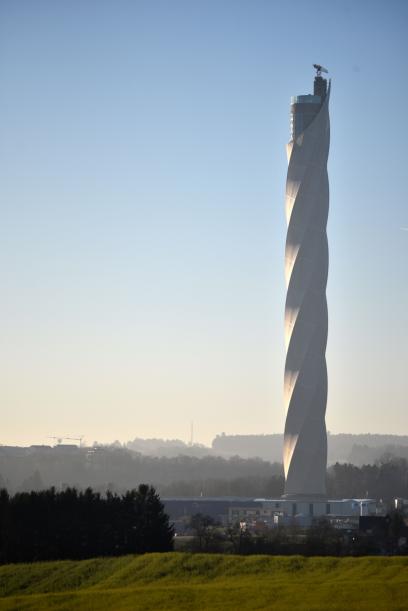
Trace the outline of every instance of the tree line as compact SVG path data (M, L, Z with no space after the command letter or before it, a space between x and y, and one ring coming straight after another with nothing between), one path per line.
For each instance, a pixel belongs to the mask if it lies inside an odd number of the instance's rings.
M408 460L404 458L398 458L390 456L385 456L374 464L358 467L351 464L341 464L337 463L328 469L327 476L327 493L332 498L367 498L382 499L390 505L395 497L408 498Z
M368 498L381 499L391 507L395 497L408 498L408 459L387 456L373 465L364 465L360 467L350 464L343 464L337 463L327 469L327 494L329 498ZM227 480L223 480L215 477L184 481L173 482L158 487L162 496L200 496L202 492L204 496L243 496L263 498L278 498L284 493L284 478L282 473L269 474L266 478L263 473L259 475L250 475Z
M0 447L0 487L6 488L11 492L19 492L44 489L51 487L69 486L84 489L89 486L102 492L108 489L119 492L135 488L142 482L149 482L163 494L163 489L172 482L201 482L214 477L220 480L232 480L237 478L260 477L266 478L274 474L282 474L282 465L270 463L260 459L245 459L234 457L227 459L220 457L206 456L201 458L183 455L171 458L147 456L121 448L114 447L78 448L69 449L59 448L21 448L8 450Z
M120 495L109 492L103 496L89 488L82 492L72 488L59 492L52 488L44 491L25 493L18 493L11 497L5 489L0 491L0 563L63 559L83 559L98 556L117 556L130 553L163 552L172 550L174 532L158 495L153 487L144 484L135 489Z
M204 553L232 553L246 555L259 554L321 556L348 556L408 554L408 544L405 536L402 543L400 537L407 534L408 528L405 524L402 514L394 510L369 531L357 530L338 530L324 517L316 518L310 527L302 528L295 524L256 531L245 529L238 523L223 527L212 517L199 513L192 516L190 522L190 529L194 536L180 545L180 550Z
M53 485L58 488L67 486L83 489L89 486L94 490L103 493L108 489L119 494L136 487L142 482L150 482L161 496L239 496L272 498L282 496L284 489L283 465L277 463L273 464L257 459L208 457L200 458L185 456L173 458L160 458L136 454L126 450L114 448L102 448L90 454L81 448L75 453L65 455L55 451L49 455L39 452L22 457L0 456L0 486L8 489L10 493L46 489ZM360 467L346 463L337 463L329 467L327 473L327 495L332 498L377 498L389 503L396 497L408 498L408 460L387 455L375 463Z

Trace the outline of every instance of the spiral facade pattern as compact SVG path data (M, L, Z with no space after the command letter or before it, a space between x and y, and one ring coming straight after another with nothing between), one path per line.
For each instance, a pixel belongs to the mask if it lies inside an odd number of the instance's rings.
M285 333L286 355L284 383L284 396L286 415L283 452L286 496L324 496L326 491L327 439L325 416L327 397L327 372L325 355L328 329L328 317L326 295L328 268L328 246L326 230L329 206L329 188L327 166L330 138L330 127L328 107L330 95L330 84L326 96L319 106L312 121L300 134L296 134L287 146L288 158L288 169L286 187L286 204L287 236L285 254L285 272L287 292L285 311Z

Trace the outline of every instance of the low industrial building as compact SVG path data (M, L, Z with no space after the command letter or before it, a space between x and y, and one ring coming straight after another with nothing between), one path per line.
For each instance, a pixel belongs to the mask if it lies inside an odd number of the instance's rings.
M288 525L295 524L302 527L309 527L315 518L326 517L334 527L340 529L353 529L358 528L360 516L377 516L383 513L382 505L377 503L374 499L311 500L300 499L268 499L241 497L174 497L162 499L165 509L173 523L180 525L186 524L191 516L199 513L210 516L222 525L234 524L238 523L245 524L250 528L258 528L262 526L272 528L282 525Z
M256 507L232 506L229 511L228 521L231 523L240 522L254 525L258 522L263 522L268 526L272 528L277 526L294 524L304 527L310 526L314 519L324 517L328 519L335 528L344 529L358 528L359 516L373 516L378 515L379 508L376 501L372 499L348 499L334 500L278 499L274 500L264 499L255 499L255 503L260 503Z

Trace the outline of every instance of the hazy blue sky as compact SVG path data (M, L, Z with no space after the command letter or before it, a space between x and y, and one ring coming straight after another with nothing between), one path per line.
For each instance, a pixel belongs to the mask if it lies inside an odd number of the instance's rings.
M197 441L209 442L217 432L242 433L282 432L284 421L282 394L284 359L284 196L290 95L311 93L314 61L327 66L332 76L329 245L330 249L328 366L329 370L328 429L334 432L373 432L408 433L408 214L407 197L408 3L403 0L304 1L242 0L172 1L0 0L0 74L1 328L0 399L3 416L0 443L44 443L49 435L85 435L88 442L151 436L188 438L192 419Z

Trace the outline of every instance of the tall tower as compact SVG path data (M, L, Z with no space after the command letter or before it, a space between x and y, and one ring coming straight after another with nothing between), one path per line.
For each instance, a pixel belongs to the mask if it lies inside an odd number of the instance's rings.
M326 230L329 205L329 189L327 169L330 135L330 128L328 107L330 94L330 83L320 75L327 70L318 65L314 65L317 71L314 81L314 95L294 96L291 101L291 140L287 146L288 168L286 187L286 202L287 236L285 254L285 272L287 291L285 310L285 333L286 355L284 385L284 397L286 412L283 455L285 476L285 495L289 497L323 497L326 491L327 441L325 418L327 395L327 372L325 355L328 327L326 292L328 269L328 246Z

